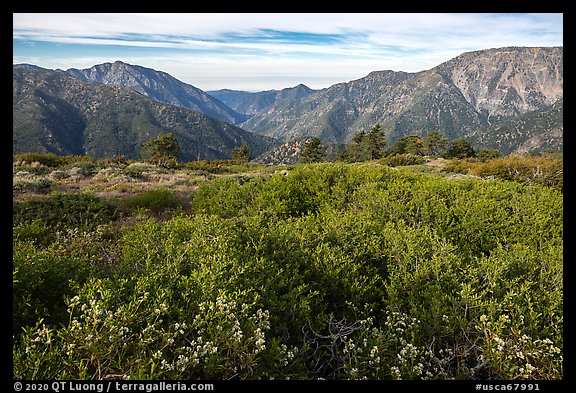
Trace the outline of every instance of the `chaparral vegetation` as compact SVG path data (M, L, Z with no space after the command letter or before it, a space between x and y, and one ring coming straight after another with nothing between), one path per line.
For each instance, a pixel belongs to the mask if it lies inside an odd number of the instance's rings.
M423 157L402 150L399 155L362 162L305 163L288 166L264 166L243 160L162 165L152 162L127 161L121 157L95 160L82 156L56 156L48 154L17 154L13 161L13 378L24 379L563 379L563 209L562 160L554 156L438 159L439 165L427 165Z

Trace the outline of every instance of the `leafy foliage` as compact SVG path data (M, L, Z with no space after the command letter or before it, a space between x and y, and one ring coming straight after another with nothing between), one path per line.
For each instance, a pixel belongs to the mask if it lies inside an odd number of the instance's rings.
M431 156L437 156L441 155L444 151L446 147L448 139L439 131L430 131L424 138L424 142L425 142L427 154Z
M75 156L57 155L53 153L21 153L13 155L13 162L23 165L35 163L48 167L53 168L59 167L68 164L82 162L89 162L93 160L89 157L84 155Z
M386 150L387 155L398 154L405 154L418 155L423 156L426 152L425 144L423 139L419 136L414 134L415 135L409 135L401 138Z
M506 157L499 157L487 160L482 157L478 157L480 161L472 159L453 160L444 167L442 171L468 174L488 178L495 178L506 180L515 181L528 184L539 184L556 188L562 191L563 187L563 161L561 156L549 155L526 157L510 155Z
M182 206L180 199L171 191L161 187L160 188L152 189L129 197L122 201L122 205L132 210L141 209L147 209L154 213L159 213L165 210L174 209Z
M380 161L384 164L393 167L399 166L418 165L422 164L426 161L423 157L408 153L403 154L395 154L387 156Z
M13 220L14 234L15 238L23 237L23 239L34 240L34 236L31 238L26 235L37 231L29 232L29 226L44 228L49 242L60 231L72 228L79 228L87 230L91 230L102 224L108 223L116 219L118 214L114 205L93 195L87 194L57 193L47 198L34 198L27 201L13 203Z
M78 212L76 220L42 219L45 210L16 204L15 233L26 226L28 232L14 237L14 313L13 376L25 379L90 379L115 377L137 379L317 379L559 379L563 377L563 351L562 192L552 187L499 180L455 179L386 166L375 160L368 164L302 164L262 176L224 175L204 180L190 197L190 210L167 217L145 216L140 208L130 217L117 217L91 207L89 215ZM138 206L169 205L170 194L160 189L131 200ZM68 202L100 205L104 202L83 197ZM48 228L67 228L57 237L46 236ZM44 197L51 204L63 197Z
M452 141L449 147L443 155L444 158L460 158L475 157L475 151L471 144L463 138L459 138L453 141Z
M245 163L249 161L250 159L250 151L247 145L243 144L242 146L238 147L232 149L232 160L237 162L240 163Z
M147 158L148 162L164 167L174 167L177 163L177 157L180 147L178 142L174 133L167 133L160 135L154 139L146 141L141 145L143 149L143 153Z

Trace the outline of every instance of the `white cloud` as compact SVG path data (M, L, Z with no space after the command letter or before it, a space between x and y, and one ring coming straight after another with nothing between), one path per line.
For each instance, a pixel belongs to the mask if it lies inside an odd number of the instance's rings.
M398 38L408 35L421 40L438 34L458 36L464 34L480 36L497 31L509 33L532 31L552 31L562 35L562 14L528 14L520 15L498 14L419 14L357 13L345 14L333 13L321 14L287 13L257 14L241 13L145 14L122 13L118 14L30 14L13 14L13 26L14 36L41 39L56 39L60 37L78 38L87 37L122 37L134 35L146 36L153 34L158 39L171 36L206 38L212 38L231 33L250 35L260 33L264 30L299 32L315 34L343 34L356 33L393 35Z
M387 69L412 72L431 68L466 51L505 46L549 46L562 45L563 20L561 14L407 14L350 13L307 14L303 13L269 14L229 13L205 14L13 14L13 38L15 42L29 42L42 47L42 42L84 45L81 56L55 52L43 57L32 50L25 56L21 47L13 52L13 62L27 62L50 68L84 68L106 61L122 60L167 72L184 81L204 89L235 88L252 90L284 87L301 83L317 88L362 77L371 71ZM103 52L106 47L131 47L128 57L118 58L118 49L107 56ZM89 55L90 48L97 48L99 54ZM139 48L144 54L134 54Z

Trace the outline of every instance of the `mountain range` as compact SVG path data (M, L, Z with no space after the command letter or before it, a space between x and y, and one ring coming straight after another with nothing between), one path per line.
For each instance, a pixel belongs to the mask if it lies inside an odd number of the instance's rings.
M13 70L13 152L52 152L57 154L88 155L97 158L123 155L127 158L136 159L140 157L140 145L162 133L174 132L181 147L180 158L185 161L201 159L209 160L230 158L232 148L246 144L254 156L262 153L274 144L271 138L248 132L229 123L209 117L200 112L154 100L132 89L99 83L90 82L70 76L66 73L27 65L14 65Z
M313 90L304 85L255 93L227 89L205 92L163 72L118 61L96 65L87 69L49 70L29 65L13 65L13 151L51 151L63 154L89 154L99 157L111 154L123 154L130 158L138 156L140 143L162 132L176 132L182 147L181 158L186 160L228 158L233 147L246 142L255 156L274 146L316 135L326 143L341 144L350 142L354 134L380 123L390 143L403 136L411 134L424 135L433 130L439 130L450 140L465 136L478 148L498 148L504 153L525 153L563 150L563 47L506 47L464 53L431 69L413 73L389 70L375 71L360 79L336 84L322 90Z
M166 103L201 112L210 117L235 124L245 121L248 117L234 110L200 89L180 81L167 73L140 66L127 64L120 61L112 63L105 63L81 70L72 68L65 71L68 75L90 82L95 82L113 86L129 88L155 100Z
M237 112L250 116L254 115L260 112L278 102L302 98L315 91L302 84L292 87L279 90L269 90L255 93L243 91L226 89L212 91L208 91L207 93L223 102Z
M550 111L559 114L558 107L563 105L563 47L541 48L527 48L507 47L465 53L432 69L415 73L392 71L375 71L363 78L345 83L340 83L312 93L300 99L279 102L258 113L240 125L244 129L284 140L290 140L305 136L317 136L327 142L348 143L359 130L367 130L377 123L381 124L390 142L409 134L423 135L432 130L439 130L450 139L465 137L483 130L484 138L476 138L482 147L505 147L504 153L513 152L533 136L528 126L525 133L516 135L514 144L500 144L495 131L499 122L528 114L533 111Z

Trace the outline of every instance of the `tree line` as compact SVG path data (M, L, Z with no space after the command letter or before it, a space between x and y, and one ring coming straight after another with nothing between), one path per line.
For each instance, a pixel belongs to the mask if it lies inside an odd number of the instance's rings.
M376 124L368 131L359 131L352 137L351 142L340 150L336 158L338 161L349 162L360 162L374 160L396 155L429 156L433 157L456 158L478 157L484 159L495 158L503 155L497 150L476 150L463 136L448 143L448 139L439 131L431 131L422 137L415 134L408 135L400 138L387 147L388 143L385 133L380 124ZM165 133L142 144L142 155L148 162L165 167L176 167L179 150L181 149L174 133ZM322 162L326 160L325 147L319 137L312 137L307 140L300 156L300 163L306 163ZM232 161L242 164L248 162L251 158L251 150L244 144L233 148L231 153Z
M463 137L456 139L449 143L447 138L439 131L431 131L422 137L415 134L405 136L398 139L391 145L386 147L388 143L385 133L382 129L380 124L375 124L368 132L360 131L353 136L351 143L346 146L338 153L337 160L347 162L359 162L373 160L395 155L402 155L427 156L449 158L458 158L477 157L486 159L500 157L501 153L497 150L475 150L471 144ZM319 137L314 137L307 140L300 158L302 163L319 162L324 161L324 147Z

